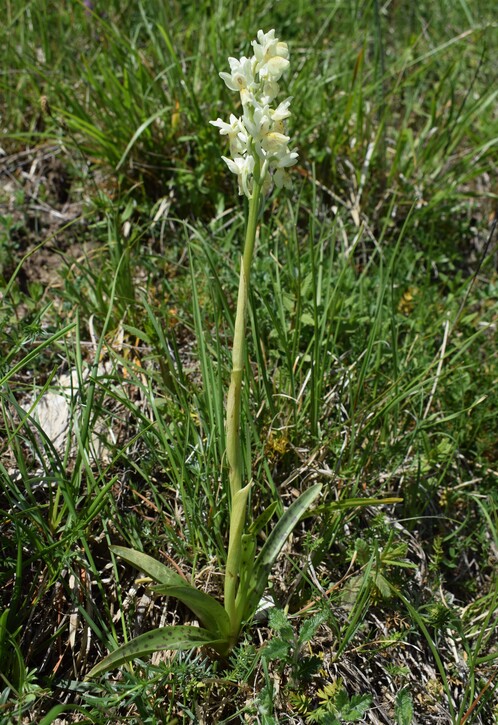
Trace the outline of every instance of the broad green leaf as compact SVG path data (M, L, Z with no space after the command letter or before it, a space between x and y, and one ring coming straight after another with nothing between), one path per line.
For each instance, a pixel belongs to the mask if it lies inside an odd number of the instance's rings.
M239 591L241 594L246 591L250 583L253 574L256 545L256 539L254 534L244 534L241 539L241 557L239 571Z
M360 720L370 707L372 702L372 696L369 694L365 694L361 695L353 695L349 701L341 708L339 715L344 722L356 722Z
M108 655L87 674L85 679L91 678L110 669L115 668L134 659L143 657L161 650L186 650L209 645L216 647L224 642L205 629L191 626L168 626L149 631L122 645Z
M262 657L267 661L274 661L278 660L285 661L289 659L289 654L293 644L292 639L286 640L276 637L268 642L263 648L261 652Z
M171 586L189 586L188 582L176 572L152 557L144 553L129 548L118 546L111 546L110 548L113 553L144 573L160 584Z
M7 633L7 624L9 613L9 608L6 608L0 616L0 645L6 637Z
M278 502L275 501L267 507L250 525L248 528L248 533L256 536L266 525L269 521L273 515L278 506Z
M389 599L392 594L391 587L387 579L380 573L375 573L373 576L373 580L377 588L381 595L385 599Z
M285 612L277 607L272 607L269 613L269 627L276 632L279 638L289 642L294 646L294 631Z
M192 586L185 584L181 586L176 586L160 585L154 588L155 593L164 594L174 597L184 603L198 618L206 629L211 632L216 633L222 638L228 637L229 628L230 624L228 614L220 603L211 596Z
M232 500L232 508L230 522L230 526L239 522L244 522L246 516L247 500L251 487L251 483L248 484L236 492Z
M313 638L318 629L327 619L328 615L326 611L321 611L311 617L303 623L300 630L298 640L298 646L301 647L310 642Z
M242 568L253 563L253 559L255 552L256 543L254 535L250 534L244 534L241 538L241 568Z
M316 484L303 492L300 497L287 508L268 537L255 562L253 583L247 595L243 618L249 618L254 612L267 584L269 573L287 538L304 514L321 492L321 484Z
M396 723L399 725L411 725L414 713L412 697L408 688L403 688L397 693L395 701L395 713Z
M0 654L2 662L6 662L8 656L9 642L9 632L7 627L9 614L9 608L6 608L0 616Z
M251 485L249 482L245 487L237 491L232 498L232 507L230 519L230 537L228 549L225 576L225 607L231 621L231 630L234 626L235 611L238 608L240 603L238 599L241 593L240 581L241 567L240 569L241 558L243 553L241 545L245 520L247 499ZM244 610L243 602L240 606L239 613ZM246 545L245 555L248 556L248 550ZM243 574L242 579L246 580ZM239 626L241 619L239 618Z
M223 639L228 634L229 620L224 608L211 596L197 589L170 568L146 554L132 549L112 545L111 550L118 556L145 573L157 582L153 587L155 593L172 596L183 602L198 618L207 630L218 633Z

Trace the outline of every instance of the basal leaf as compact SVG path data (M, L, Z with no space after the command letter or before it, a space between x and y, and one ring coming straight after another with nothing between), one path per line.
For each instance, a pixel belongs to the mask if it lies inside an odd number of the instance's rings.
M244 590L246 591L252 577L255 557L256 545L256 540L254 535L250 534L244 534L241 539L241 555L239 575L239 590Z
M248 528L248 533L256 536L266 525L269 521L273 515L278 506L278 502L275 501L267 507L250 525Z
M113 553L147 575L160 584L171 586L190 586L185 579L172 569L163 564L154 558L142 552L128 548L119 546L111 546L110 548Z
M162 593L174 597L184 603L198 618L206 629L214 633L218 633L222 639L228 637L229 627L229 620L228 615L223 606L215 599L211 596L194 587L185 584L182 586L170 586L164 585L153 588L156 593Z
M223 644L223 640L218 639L213 633L201 628L190 626L170 626L149 631L122 645L112 652L94 667L87 675L85 679L89 679L103 672L117 667L134 659L143 657L161 650L186 650L209 645L214 646Z
M118 556L149 576L158 584L153 586L154 592L174 597L185 603L198 618L207 630L217 633L223 638L228 634L229 620L224 608L212 597L191 585L176 572L147 554L124 547L112 546L111 550Z
M284 512L269 536L255 561L253 583L248 593L244 610L244 618L250 617L255 610L267 584L269 573L287 538L304 514L321 492L321 484L316 484L310 488L304 491L299 498L292 503Z

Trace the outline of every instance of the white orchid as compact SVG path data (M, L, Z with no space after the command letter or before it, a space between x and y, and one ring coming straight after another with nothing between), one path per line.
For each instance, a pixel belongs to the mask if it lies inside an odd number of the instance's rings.
M232 113L228 124L220 118L209 123L219 128L220 134L228 136L232 158L222 157L231 171L238 176L239 193L251 198L255 179L265 194L270 191L272 179L278 188L290 185L290 177L284 169L296 163L298 156L297 151L289 149L290 137L285 134L285 121L291 114L289 108L292 97L287 98L275 108L270 107L279 92L278 82L289 65L289 51L286 43L279 41L273 29L266 33L259 29L256 40L251 42L255 54L250 58L228 58L231 73L223 72L219 74L229 89L240 93L242 108L242 116L238 118Z
M233 160L224 156L221 157L225 162L230 170L237 175L239 186L239 194L244 194L248 197L250 197L249 180L254 171L255 162L254 157L249 154L243 157L241 156L235 156Z
M271 115L273 121L280 121L288 118L291 114L289 110L289 106L292 99L292 97L288 97L285 101L281 102L277 108L273 111Z
M275 36L275 31L271 30L266 34L259 30L257 36L257 40L252 42L256 63L256 72L259 72L261 78L267 78L277 82L289 65L288 57L289 55L287 44L278 40Z
M238 92L248 87L254 83L254 65L251 59L243 57L239 60L230 56L228 60L230 65L231 73L230 74L223 72L219 74L226 84L229 89Z
M245 105L243 116L241 120L247 132L253 139L262 140L270 131L272 120L270 114L270 110L268 105L262 106L258 104L256 100Z
M248 138L246 130L244 126L238 118L234 114L230 114L230 123L226 123L220 117L215 121L209 122L220 129L220 135L227 135L230 143L230 152L234 157L247 151L247 144Z

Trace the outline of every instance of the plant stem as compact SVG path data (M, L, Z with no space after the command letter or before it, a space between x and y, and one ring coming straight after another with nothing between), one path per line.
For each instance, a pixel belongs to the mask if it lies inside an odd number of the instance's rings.
M241 540L245 525L246 505L251 482L243 488L243 461L240 431L241 392L245 358L245 343L247 307L250 271L255 243L256 231L261 192L261 185L254 180L253 194L249 201L249 210L239 284L232 354L232 368L230 385L227 398L226 429L231 505L229 542L227 556L224 593L225 608L229 616L231 625L231 647L235 641L239 632L241 621L235 603L239 578L241 555Z

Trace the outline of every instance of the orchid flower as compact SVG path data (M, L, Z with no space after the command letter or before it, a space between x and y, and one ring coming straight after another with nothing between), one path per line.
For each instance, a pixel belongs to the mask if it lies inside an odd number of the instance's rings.
M275 29L265 33L259 29L256 40L252 42L254 54L250 59L244 56L239 59L229 57L230 73L220 72L220 76L230 90L240 93L243 114L238 118L232 113L228 124L219 118L209 123L219 128L221 135L228 135L231 158L222 157L228 167L237 177L240 194L252 197L255 179L265 193L269 192L273 181L278 188L291 185L286 169L297 162L298 152L289 148L290 138L285 132L285 121L291 114L289 108L292 96L281 102L274 108L270 107L280 91L278 82L289 65L289 52L287 44L275 37Z

